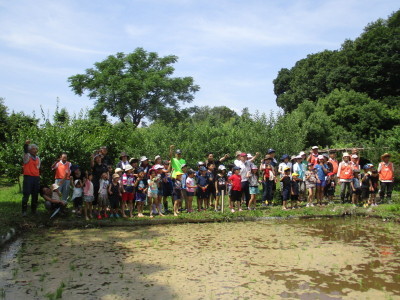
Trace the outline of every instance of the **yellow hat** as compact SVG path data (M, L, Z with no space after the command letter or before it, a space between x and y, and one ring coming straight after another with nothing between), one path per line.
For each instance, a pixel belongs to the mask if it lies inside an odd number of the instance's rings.
M179 172L177 172L173 175L177 176L185 174L183 173L178 171Z
M294 176L298 177L299 175L299 174L295 172L296 173L292 173L292 176Z

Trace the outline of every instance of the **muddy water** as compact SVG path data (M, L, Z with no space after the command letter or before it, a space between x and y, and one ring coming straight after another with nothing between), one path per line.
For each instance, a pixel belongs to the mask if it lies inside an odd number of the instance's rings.
M300 220L245 223L198 224L56 231L38 233L18 241L7 251L3 252L0 263L0 298L11 299L55 299L58 295L65 299L267 299L271 298L306 299L400 299L400 225L365 219L325 219L321 220Z

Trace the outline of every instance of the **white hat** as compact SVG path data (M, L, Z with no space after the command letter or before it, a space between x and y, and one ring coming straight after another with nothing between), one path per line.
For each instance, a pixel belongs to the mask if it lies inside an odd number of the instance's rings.
M155 169L162 169L165 167L161 166L163 165L157 164L152 168Z
M247 158L253 158L253 156L249 153L247 153Z
M302 157L301 153L294 158L298 159L302 159Z
M224 165L220 165L218 168L218 170L226 170L226 167Z
M120 168L116 168L114 172L115 173L116 173L124 171ZM125 166L125 168L126 168L126 167Z
M293 160L297 158L295 155L292 155L290 158L290 160Z
M55 183L51 185L51 190L53 191L59 188L59 185Z
M133 167L132 166L128 164L128 165L125 166L125 171L128 171L133 169Z
M318 155L318 159L324 159L326 158L322 155Z
M74 185L78 185L76 184L79 183L79 179L77 179L74 181Z
M342 156L343 157L347 157L345 156L350 157L349 153L348 152L344 152Z
M140 159L141 162L148 160L149 159L145 156L142 156Z
M358 158L358 155L354 154L350 157L353 158Z
M159 159L160 158L162 157L160 155L156 155L154 159L155 160Z
M305 155L307 154L303 151L302 150L299 154L299 156Z
M318 146L314 146L310 149L319 149L319 147Z

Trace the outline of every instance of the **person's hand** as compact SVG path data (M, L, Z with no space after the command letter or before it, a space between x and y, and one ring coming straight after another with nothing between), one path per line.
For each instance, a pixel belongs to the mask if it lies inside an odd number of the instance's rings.
M170 150L173 150L175 146L176 145L170 145Z
M225 158L229 158L230 156L228 153L224 155Z
M255 156L259 156L261 154L258 152L256 152Z

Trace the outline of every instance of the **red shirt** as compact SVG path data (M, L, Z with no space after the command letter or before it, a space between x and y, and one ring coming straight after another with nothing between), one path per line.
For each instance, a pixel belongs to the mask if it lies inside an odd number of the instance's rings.
M232 190L239 191L241 191L242 190L241 185L241 181L242 179L240 175L233 174L233 175L228 178L232 183Z

